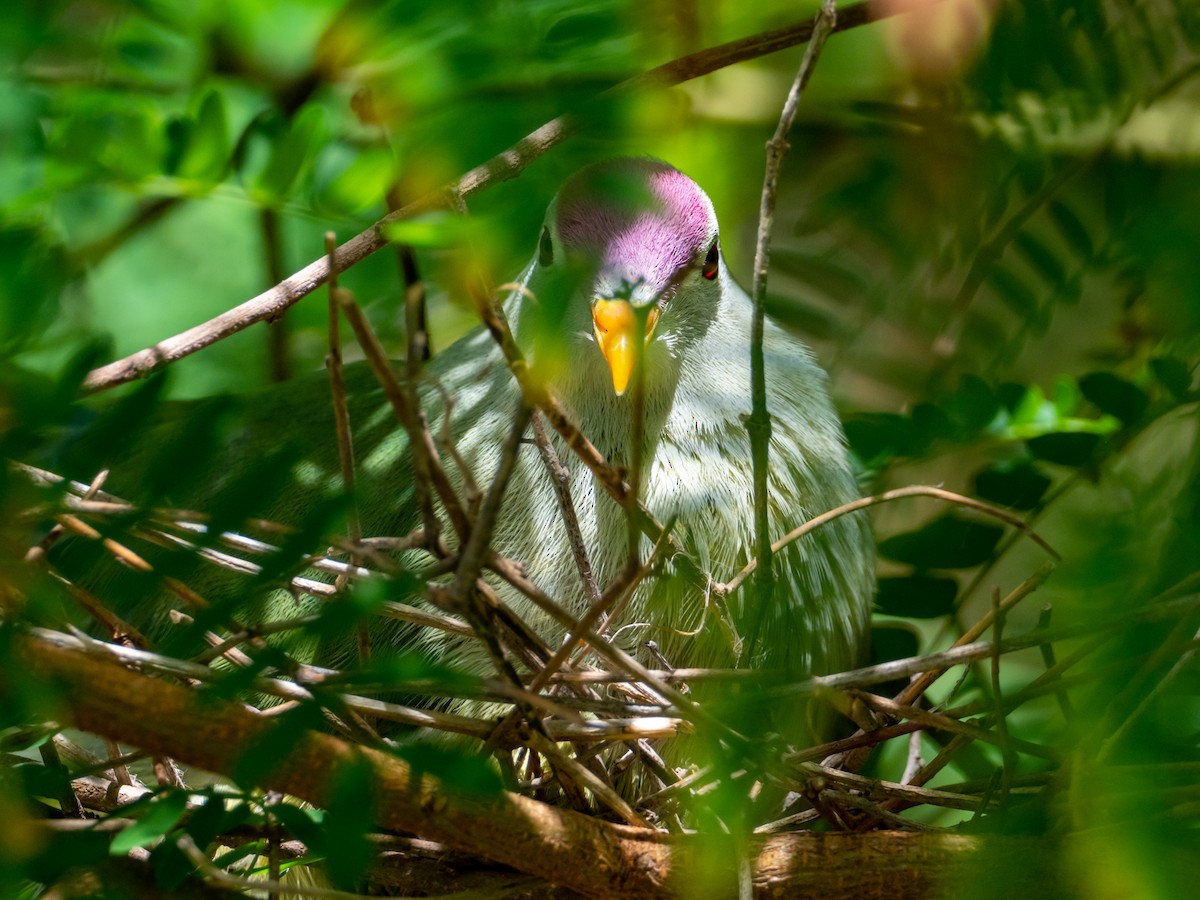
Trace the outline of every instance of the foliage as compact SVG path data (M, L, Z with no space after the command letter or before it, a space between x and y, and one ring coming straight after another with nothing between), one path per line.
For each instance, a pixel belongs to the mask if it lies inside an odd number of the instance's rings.
M1088 897L1118 883L1141 897L1181 896L1195 860L1194 784L1200 761L1194 601L1200 543L1196 364L1200 354L1199 118L1200 13L1186 0L1081 4L1035 0L947 0L942 10L909 14L831 37L791 137L771 258L769 312L806 336L829 371L868 494L920 481L943 485L1016 512L1064 557L1039 595L1002 616L991 639L1061 627L1064 638L991 669L986 659L931 687L924 702L1002 737L972 744L941 729L882 746L864 773L898 783L909 753L938 759L927 786L974 797L973 813L887 800L883 810L924 826L1083 835L1057 859L1054 881ZM79 400L86 372L223 312L321 255L325 230L345 239L489 158L562 112L578 115L582 131L509 181L471 198L468 220L444 210L397 223L387 233L411 255L384 250L341 275L395 356L405 353L405 275L411 263L431 287L428 315L435 351L473 325L472 285L507 281L533 252L544 203L565 174L596 158L630 152L662 156L695 176L716 200L731 265L748 284L763 153L800 51L740 64L674 90L597 99L605 88L673 56L788 22L792 4L475 3L62 1L8 5L0 51L0 455L87 482L132 444L156 448L135 506L149 510L207 480L218 448L236 442L247 402L219 397L317 368L326 351L323 301L312 296L267 329L250 329L111 397ZM267 594L283 580L310 577L313 550L346 529L346 498L312 510L296 533L256 532L264 544L232 550L214 535L262 513L302 464L304 435L279 444L214 504L207 536L157 520L154 527L207 552L249 556L260 567L245 593L162 628L159 651L193 662L213 659L207 635L248 633L249 664L212 667L211 701L259 696L269 676L288 674L302 686L268 744L249 749L235 782L185 790L168 778L118 814L133 823L112 831L43 829L75 775L103 773L116 750L95 745L57 767L47 724L63 710L55 686L25 676L12 645L24 627L80 624L110 634L44 566L22 560L67 513L64 484L34 484L16 467L1 471L0 741L7 753L0 796L0 893L72 881L63 875L145 847L152 880L165 891L199 880L193 846L232 871L278 874L281 833L306 845L296 870L319 857L339 887L362 885L373 855L370 771L351 765L336 772L326 810L303 809L260 789L275 750L332 721L363 738L344 691L426 706L480 691L479 681L420 655L387 655L341 677L296 668L318 649L352 643L417 582L409 569L309 614L297 606L280 637L261 618ZM874 662L944 649L1046 560L1021 532L979 512L906 499L874 509L881 558ZM495 796L497 773L472 753L434 753L403 731L389 752L471 796ZM156 574L127 569L113 577L126 614L170 577L191 585L205 565L165 547L137 546ZM707 825L750 814L732 776L696 816ZM117 541L143 522L137 511L92 508L87 523ZM110 552L97 542L53 566L85 572ZM1052 688L1029 687L1056 659L1080 666ZM186 427L165 440L160 417L186 399ZM719 746L715 771L733 774L746 760ZM1160 603L1177 602L1167 623L1153 618Z

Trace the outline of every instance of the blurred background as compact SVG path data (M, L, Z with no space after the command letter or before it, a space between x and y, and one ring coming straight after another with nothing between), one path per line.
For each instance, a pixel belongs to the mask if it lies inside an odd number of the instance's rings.
M801 106L782 174L768 292L770 313L808 340L829 372L866 492L920 482L941 485L1018 511L1065 557L1050 581L1008 619L1014 633L1034 627L1048 606L1053 624L1104 622L1162 597L1194 595L1200 566L1200 483L1195 376L1200 341L1200 7L1188 0L876 0L877 22L831 37ZM326 229L344 239L500 152L558 114L578 115L582 131L510 180L470 198L466 221L448 212L424 215L394 230L429 286L434 352L475 324L464 273L478 266L494 284L513 280L533 252L545 205L562 179L583 164L620 153L659 156L693 176L715 200L730 268L748 286L765 150L802 51L796 47L679 85L601 97L606 88L675 57L808 17L818 3L668 0L368 2L227 0L10 0L0 14L0 450L12 458L42 453L76 425L75 389L83 372L193 326L259 293L320 255ZM1010 731L1060 748L1075 776L1000 824L1022 830L1066 821L1083 832L1048 877L1090 896L1178 897L1195 843L1200 697L1194 606L1189 621L1124 630L1100 651L1095 674L1067 713L1049 697L1014 712ZM987 519L913 499L877 508L881 582L874 646L877 660L940 649L1045 561L1043 552ZM176 399L246 391L322 366L327 311L320 291L270 327L257 326L170 367L166 393ZM395 356L404 352L403 254L387 247L343 276ZM986 776L1004 763L989 745L949 767L948 781ZM982 669L957 688L956 702L992 696ZM1046 665L1034 650L1004 676L1024 685ZM879 754L872 773L897 779L903 746ZM1102 757L1125 768L1093 775L1101 743L1128 723Z

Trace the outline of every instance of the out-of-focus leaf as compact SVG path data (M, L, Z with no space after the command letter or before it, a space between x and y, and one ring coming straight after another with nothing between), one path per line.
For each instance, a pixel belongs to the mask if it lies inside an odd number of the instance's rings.
M215 794L209 794L201 803L193 808L184 826L184 831L201 847L206 846L221 833L231 830L244 822L249 812L247 804L238 802L228 806L225 798Z
M123 856L134 848L144 846L160 838L176 827L186 810L188 796L186 791L172 791L156 798L150 803L148 811L142 814L135 822L118 833L110 845L110 853L115 856Z
M270 156L264 169L252 185L252 191L263 196L267 201L280 202L286 200L305 167L315 155L324 132L324 113L320 107L310 105L303 108L291 121L285 131L272 141Z
M1103 412L1115 417L1127 425L1136 423L1145 412L1149 402L1145 393L1137 386L1109 372L1092 372L1080 379L1080 388L1085 397Z
M178 177L206 184L218 183L224 176L230 152L227 118L223 96L213 89L206 94L194 120L187 122L182 132L184 140L174 172Z
M1045 429L1055 426L1058 420L1058 414L1053 404L1047 401L1045 394L1038 385L1029 385L1011 415L1011 423L1014 428L1022 428Z
M879 544L879 551L884 557L924 569L950 569L975 567L990 558L1003 532L1000 526L961 518L951 513L913 531L887 538Z
M978 472L974 480L974 492L983 499L1016 509L1034 509L1051 484L1051 479L1035 467L1032 463L1022 462L1012 465L998 464Z
M1000 409L1000 399L988 383L978 376L965 375L957 390L942 401L941 405L948 415L956 421L969 436L991 424Z
M957 595L958 585L956 579L920 574L900 577L880 578L875 603L878 611L883 614L915 618L933 618L950 614L954 611L954 601Z
M1102 439L1101 435L1085 432L1055 432L1028 439L1026 443L1031 453L1037 458L1067 466L1078 467L1091 461L1097 447Z
M1056 286L1062 283L1066 277L1066 272L1063 263L1043 241L1028 230L1024 230L1017 237L1014 243L1016 249L1022 253L1032 266L1050 286Z
M1020 319L1032 322L1039 314L1038 294L1027 283L1007 267L997 265L989 274L988 281L1001 301Z
M1180 400L1187 398L1191 390L1192 376L1186 364L1178 358L1169 356L1154 357L1149 363L1151 370L1156 378L1171 394L1175 399Z
M441 248L455 245L462 241L468 227L461 217L445 213L439 213L387 224L384 228L384 233L390 240L417 248Z
M283 714L273 717L270 728L265 732L260 740L244 748L232 775L239 784L250 786L260 785L281 760L280 747L292 747L307 730L318 730L324 726L324 718L319 708L310 703L302 703Z
M194 872L194 865L183 852L175 841L168 840L160 843L151 850L151 866L154 876L155 885L162 891L173 891L180 887Z
M1053 403L1059 415L1064 417L1073 415L1078 407L1082 394L1077 381L1072 378L1064 377L1056 380L1053 389Z
M915 629L904 623L889 623L871 627L869 638L871 664L878 664L919 655L920 641ZM907 679L901 678L889 682L873 685L871 689L886 695L895 695L908 683Z
M62 248L46 234L31 227L0 227L0 269L3 273L0 283L0 353L13 353L35 340L60 309L61 294L67 282L69 270Z
M927 447L935 441L951 438L955 433L954 425L944 409L936 404L926 402L914 405L911 415L911 420L918 447Z
M267 807L270 812L288 832L311 847L316 847L321 839L321 828L325 818L324 810L297 806L291 803L281 802Z
M1081 257L1089 260L1094 254L1094 244L1084 223L1068 204L1058 200L1054 200L1048 206L1047 211L1061 234Z
M1004 382L997 386L997 396L1002 406L1009 412L1011 416L1015 416L1026 398L1027 392L1025 385L1013 382Z
M388 147L377 147L363 150L336 175L318 189L315 200L319 206L339 215L352 215L372 207L381 208L386 196L396 177L394 156ZM413 241L407 241L415 246L422 246Z
M845 430L848 442L854 451L865 464L872 465L890 458L911 454L916 443L916 434L911 420L907 417L894 414L877 413L854 416L845 423Z
M443 788L448 791L478 796L494 796L500 792L502 785L496 772L479 755L462 752L456 748L426 744L415 744L401 749L398 754L413 767L415 773L432 775L440 780Z
M911 657L919 654L919 638L911 628L890 623L883 626L872 628L870 635L870 658L873 664Z
M375 820L374 770L365 757L355 757L341 765L331 774L329 795L321 840L317 848L326 858L326 868L333 883L345 889L353 889L366 872L374 856L374 848L368 837Z

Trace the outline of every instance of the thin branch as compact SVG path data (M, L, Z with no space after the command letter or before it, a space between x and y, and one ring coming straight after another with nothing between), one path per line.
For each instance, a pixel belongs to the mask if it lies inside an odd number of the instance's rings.
M758 610L750 645L755 646L758 634L758 626L770 608L774 587L768 493L769 449L772 426L766 398L765 359L764 355L765 301L769 261L769 251L773 228L777 186L783 159L789 148L787 138L797 114L799 102L826 40L836 23L836 0L823 0L814 28L786 100L774 136L768 141L753 272L752 297L753 306L750 345L752 409L746 423L750 439L753 473L753 496L757 568L756 587ZM803 643L803 635L796 638Z
M789 544L828 522L845 515L874 505L910 497L922 496L946 501L973 509L998 519L1026 534L1056 561L1061 560L1061 556L1022 519L997 506L947 490L931 486L918 485L895 489L879 494L854 500L812 518L791 531L771 545L772 552L778 552ZM728 583L715 586L725 593L733 593L757 567L757 559L753 559Z
M341 348L337 272L335 260L336 240L334 233L330 231L325 233L325 244L330 270L328 308L328 352L326 363L329 375L331 399L333 408L339 459L344 490L351 498L351 506L348 513L348 537L353 544L361 541L362 535L357 498L355 494L355 471L353 441L348 410ZM352 559L351 564L357 564L357 560Z

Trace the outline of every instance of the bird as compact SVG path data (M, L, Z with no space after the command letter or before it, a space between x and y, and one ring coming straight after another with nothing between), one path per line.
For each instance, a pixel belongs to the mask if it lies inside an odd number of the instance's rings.
M769 609L757 609L758 595L748 586L728 599L734 629L759 638L740 649L713 612L710 585L727 580L755 558L752 457L745 418L751 410L750 341L753 303L726 266L714 204L695 181L666 162L646 157L621 157L590 164L566 180L546 210L533 255L502 304L517 344L564 410L609 462L635 475L644 507L671 526L677 544L707 580L687 577L669 562L640 586L609 628L612 639L652 665L772 667L805 675L836 670L861 661L875 586L874 545L863 513L842 515L787 546L773 557L776 584ZM231 401L191 401L152 421L111 466L110 490L157 490L155 500L212 512L221 522L231 494L245 501L233 508L279 522L323 526L343 489L325 378L317 375L246 396L221 437L197 448L178 423L220 421ZM763 337L770 435L769 516L775 536L859 496L842 428L829 395L827 375L801 340L768 318ZM523 395L494 337L482 326L433 356L422 372L418 391L433 435L447 436L457 458L442 452L442 465L456 488L490 483ZM492 540L494 551L520 563L535 585L580 617L590 602L552 473L529 435L520 443ZM365 535L403 535L422 524L406 438L366 363L346 367L348 404L357 458L357 503ZM553 430L549 440L563 464L586 557L601 589L619 575L630 559L627 514ZM407 628L385 637L480 675L492 665L477 641ZM565 638L564 630L518 593L500 586L501 597L553 648ZM264 616L296 615L296 597L262 588ZM335 666L347 662L352 641L321 649L316 640L305 652ZM150 479L145 474L171 446L196 467L160 463ZM219 594L213 574L188 582ZM641 428L634 428L634 400L640 388ZM639 455L631 445L638 432L644 441ZM98 447L81 456L95 466Z

